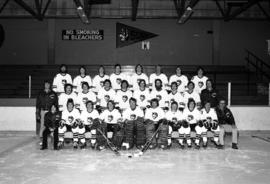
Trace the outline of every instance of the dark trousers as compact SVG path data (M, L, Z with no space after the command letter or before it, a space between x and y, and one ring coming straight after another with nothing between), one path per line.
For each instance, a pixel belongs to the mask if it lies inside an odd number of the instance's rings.
M44 129L42 136L43 134L43 139L42 148L46 148L48 147L47 140L48 136L51 134L51 130L50 132L49 128L45 128L45 131ZM54 143L54 149L58 148L57 147L58 141L58 128L55 128L54 133L53 131Z

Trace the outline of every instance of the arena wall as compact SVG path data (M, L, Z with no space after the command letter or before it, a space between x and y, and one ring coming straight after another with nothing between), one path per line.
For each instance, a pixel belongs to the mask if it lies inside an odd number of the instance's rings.
M30 99L1 99L0 106L0 112L1 116L0 123L0 131L35 131L36 127L35 114L35 99L28 100ZM266 106L232 106L231 109L234 115L239 130L270 130L269 113L270 115L270 107Z
M83 25L79 19L47 19L42 22L32 19L0 19L0 22L4 27L6 34L6 39L0 51L0 64L58 64L62 63L71 64L105 64L118 63L127 65L132 64L143 63L149 65L158 63L160 64L175 65L179 64L188 65L240 65L245 64L245 48L249 49L264 59L270 59L267 55L267 44L266 40L270 38L270 24L266 21L243 21L237 20L226 22L219 20L191 20L183 25L177 24L175 19L138 19L135 23L128 19L92 19L90 25ZM159 36L150 40L150 51L145 51L141 49L141 43L139 43L125 47L116 49L115 36L116 22L119 22L158 34ZM61 37L62 30L67 29L85 29L83 28L92 30L97 29L104 29L104 41L63 41Z

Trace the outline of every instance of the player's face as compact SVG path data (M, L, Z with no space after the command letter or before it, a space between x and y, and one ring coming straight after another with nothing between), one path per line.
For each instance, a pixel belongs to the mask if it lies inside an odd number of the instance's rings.
M91 112L93 108L93 107L92 103L88 103L86 107L88 112Z
M85 75L86 73L86 72L84 68L80 68L80 73L81 75Z
M71 86L67 86L66 88L66 92L67 94L71 94L72 90Z
M161 72L161 68L162 67L158 66L156 68L156 74L160 74Z
M220 109L224 109L226 106L226 102L223 100L222 99L219 103L219 107Z
M112 102L108 102L108 107L109 111L112 111L114 108L114 106Z
M84 84L83 86L82 84L82 88L84 93L87 93L89 89L88 90L88 86Z
M203 76L203 70L201 69L199 69L197 74L199 75L197 76Z
M51 85L49 84L51 83L46 82L44 85L45 90L49 90Z
M99 69L99 75L103 76L104 74L104 69L105 68L101 67Z
M141 89L145 89L146 84L145 81L141 81L140 84L139 84Z
M136 104L135 101L131 100L130 100L129 104L130 102L130 107L131 109L135 109L136 108Z
M143 73L142 72L142 68L139 64L136 69L136 73L139 74Z
M194 86L191 82L188 86L188 90L192 91L194 88Z
M194 102L190 102L192 103L189 103L189 108L188 106L189 110L191 110L192 111L195 107L195 103Z
M180 67L177 67L176 69L176 73L177 75L181 75L181 71Z
M126 82L125 82L121 84L121 89L125 91L127 88L128 87Z
M209 111L211 107L211 104L210 103L206 103L205 106L206 111Z
M161 83L158 79L156 82L155 80L155 85L156 89L161 89L162 84Z
M175 84L174 83L171 87L172 91L177 91L178 86Z
M109 90L111 86L109 82L105 82L104 84L104 88L108 90L108 88Z
M120 66L116 66L115 69L115 73L117 74L121 73L121 69Z
M72 111L74 107L73 103L68 103L67 106L68 111Z
M153 101L151 105L152 108L154 108L158 107L158 105L156 101Z
M176 106L178 105L174 103L171 105L171 109L173 112L177 111L178 106Z
M52 105L51 109L51 113L55 114L54 113L56 112L56 108L55 105Z
M209 89L210 88L211 90L212 86L212 82L211 81L207 81L206 84L207 88Z
M66 66L62 66L60 69L61 73L66 73Z

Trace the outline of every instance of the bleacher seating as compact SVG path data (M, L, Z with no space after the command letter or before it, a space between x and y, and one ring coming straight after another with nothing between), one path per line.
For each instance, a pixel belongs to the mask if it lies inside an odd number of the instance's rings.
M2 65L0 68L0 98L28 98L29 88L28 80L31 75L31 98L35 98L38 93L42 88L43 80L52 80L56 73L58 73L59 65ZM262 97L258 97L257 92L256 79L255 74L249 72L250 85L247 84L247 78L248 72L245 66L210 66L203 66L206 72L206 75L214 80L216 87L223 96L227 98L227 83L232 81L232 97L235 105L250 104L259 105L264 105L267 95ZM181 67L184 74L185 74L190 78L195 75L197 66L191 65L186 65ZM169 76L175 73L176 66L172 65L163 65L163 72ZM98 70L99 65L86 65L87 72L92 77L96 75ZM78 73L79 65L68 65L68 71L74 78ZM144 72L148 74L154 73L155 65L148 65L144 67ZM134 72L134 66L122 66L122 72ZM113 73L114 65L105 65L106 73L108 74Z

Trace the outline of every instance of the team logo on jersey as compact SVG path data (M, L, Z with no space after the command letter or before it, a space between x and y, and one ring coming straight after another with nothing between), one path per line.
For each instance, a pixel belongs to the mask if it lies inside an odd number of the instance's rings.
M204 83L200 81L201 82L198 82L199 89L200 88L202 88L204 84Z
M88 117L87 120L88 123L92 124L93 120L91 117Z
M100 86L103 87L104 85L104 81L100 81Z
M107 103L110 99L110 96L109 95L105 95L104 98Z
M177 80L177 84L179 87L182 83L182 81L181 80Z
M177 119L178 118L174 117L172 118L172 122L177 123Z
M143 101L145 100L145 95L140 95L140 100Z
M64 86L67 82L67 80L63 79L62 82L62 83Z
M126 102L128 99L129 98L125 95L123 96L122 97L123 102Z
M155 112L152 113L152 118L155 119L158 117L158 114Z
M73 116L68 116L68 120L71 124L73 122L74 118Z
M192 115L188 115L188 119L187 117L188 121L192 121L194 118L194 116Z
M217 94L216 93L212 93L211 97L212 96L214 98L216 98Z
M113 116L111 115L109 115L108 118L108 122L111 122L113 120Z
M84 104L88 101L88 98L86 97L85 96L82 100Z
M228 111L226 114L227 119L228 117L229 119L231 115Z
M117 78L116 80L117 84L119 84L120 85L122 80L120 79L122 78Z
M156 98L160 101L162 99L161 95L156 95Z
M135 114L131 114L130 117L131 120L135 120L136 119L136 115Z

